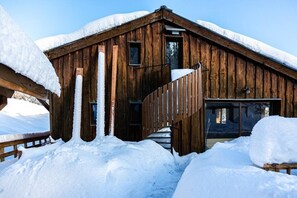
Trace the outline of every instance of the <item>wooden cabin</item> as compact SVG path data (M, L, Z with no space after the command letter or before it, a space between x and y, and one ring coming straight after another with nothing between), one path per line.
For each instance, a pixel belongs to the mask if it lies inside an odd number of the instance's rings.
M234 138L244 135L249 135L255 123L263 117L268 115L297 116L297 72L279 62L255 52L239 44L176 14L164 6L152 13L108 30L72 42L45 52L51 61L59 77L62 90L60 98L55 95L50 96L51 128L52 137L67 140L71 139L73 111L75 72L76 68L83 68L83 91L81 135L83 140L90 141L96 137L96 123L94 119L97 93L98 45L105 46L105 94L105 111L106 135L108 128L111 97L113 46L118 45L116 85L115 116L115 136L121 139L136 141L143 139L154 131L166 126L171 126L172 132L172 143L175 150L182 154L186 154L190 152L203 152L207 144L213 140L228 138ZM192 68L196 71L197 66L200 66L202 77L196 72L178 80L171 83L171 70L178 69ZM175 98L166 98L165 95L171 95ZM199 86L203 88L199 93ZM203 99L203 105L199 104Z

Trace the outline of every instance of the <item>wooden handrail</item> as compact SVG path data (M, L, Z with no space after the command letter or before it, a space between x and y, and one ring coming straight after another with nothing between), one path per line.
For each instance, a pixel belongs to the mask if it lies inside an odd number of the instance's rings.
M13 156L15 158L19 156L20 158L20 151L17 150L18 145L22 145L23 144L25 148L36 147L38 147L51 142L50 141L49 135L50 137L50 132L42 132L44 133L25 134L22 137L11 140L3 141L0 142L0 162L2 162L4 161L6 157ZM5 151L5 148L10 148L8 147L13 147L12 151ZM32 146L28 146L28 143L32 143Z
M266 163L265 165L264 163L263 169L267 171L272 171L279 172L281 170L286 170L286 173L290 175L291 174L291 170L293 169L297 169L297 163L285 163L279 164L275 163L271 164Z
M182 120L183 119L191 116L198 111L202 104L202 100L201 75L201 67L200 69L195 70L189 74L184 76L161 87L160 87L145 98L142 104L142 116L143 138L147 137L148 135L161 129L162 128L167 127Z

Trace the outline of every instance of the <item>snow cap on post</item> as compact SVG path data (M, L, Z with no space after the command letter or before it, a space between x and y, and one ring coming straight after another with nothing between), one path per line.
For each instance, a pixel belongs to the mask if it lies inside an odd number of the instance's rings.
M76 71L75 91L74 100L74 107L73 122L72 139L70 140L77 142L77 141L81 141L80 135L81 123L81 116L82 96L82 92L83 74L83 68L77 68Z
M101 45L99 45L98 48L98 75L97 94L97 120L96 125L97 123L96 132L96 138L102 137L105 136L104 126L105 120L105 46Z

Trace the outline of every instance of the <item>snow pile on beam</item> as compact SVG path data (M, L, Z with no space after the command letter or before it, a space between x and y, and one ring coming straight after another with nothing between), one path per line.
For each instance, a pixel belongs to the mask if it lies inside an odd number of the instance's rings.
M43 38L36 41L36 43L40 48L41 50L46 51L57 47L74 41L94 34L97 34L110 29L116 27L133 20L141 17L150 13L146 11L139 11L137 12L130 13L124 14L118 14L112 15L98 19L86 25L82 28L81 29L69 34L63 34L55 36Z
M201 20L197 20L197 23L202 26L214 32L235 42L255 52L265 56L290 68L294 70L297 70L297 57L285 52L270 46L264 43L249 37L231 31L226 29L224 29L212 23L203 21Z
M271 116L262 119L255 125L252 131L250 143L250 147L249 154L251 159L253 163L261 167L266 163L297 163L297 118L286 118L278 116Z
M59 80L51 63L43 53L29 37L19 28L9 16L4 9L0 5L0 62L6 66L11 68L17 73L19 73L29 78L38 84L43 86L50 91L60 95L60 87Z

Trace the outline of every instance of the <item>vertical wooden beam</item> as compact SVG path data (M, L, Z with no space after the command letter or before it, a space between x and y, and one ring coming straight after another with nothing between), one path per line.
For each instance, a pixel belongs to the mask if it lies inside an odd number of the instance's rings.
M71 140L75 141L79 141L81 140L80 136L81 128L81 119L82 111L81 113L82 103L82 96L83 72L83 68L76 68L76 77L75 81L74 98L74 106L73 121L72 134L72 138Z
M84 84L83 90L82 107L83 111L82 116L82 123L81 138L86 141L90 141L93 140L92 132L90 124L90 119L91 115L89 103L90 101L90 95L91 89L90 91L91 83L91 78L90 80L91 74L91 58L90 54L91 50L91 46L83 49L83 65L82 63L84 75L83 76L83 86Z
M105 136L105 130L104 132L105 126L104 127L105 119L105 73L105 46L103 45L99 45L98 48L98 75L97 94L97 120L96 124L97 124L96 134L96 138L102 137Z
M297 117L297 85L295 81L294 85L294 89L293 87L294 93L292 94L294 94L293 98L294 112L294 117Z
M212 46L211 52L212 50L211 59L210 77L210 97L213 98L218 98L219 96L219 88L217 87L221 86L219 84L219 80L218 76L219 72L219 67L220 61L219 59L220 53L217 47L216 46Z
M220 51L220 61L219 78L219 97L222 98L226 98L227 88L227 53L225 51L221 50Z
M4 154L4 147L0 147L0 155L3 154ZM0 162L3 162L5 158L3 157L4 158L0 158Z
M7 97L6 97L2 95L0 95L0 112L7 104Z
M115 111L116 91L117 75L117 65L118 51L118 47L119 46L115 45L113 47L112 65L112 69L111 86L111 100L110 105L109 122L109 135L114 136L114 129Z
M247 98L254 98L255 96L255 78L256 80L255 73L255 67L251 62L247 62L247 66L246 70L247 68L246 81L246 85L249 89L250 87L250 92L247 96Z

